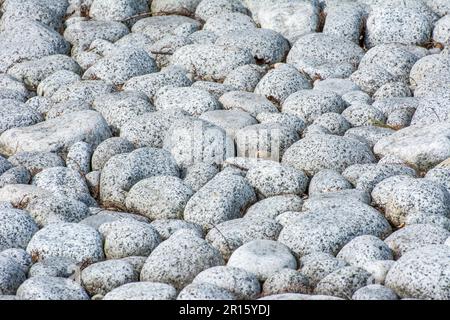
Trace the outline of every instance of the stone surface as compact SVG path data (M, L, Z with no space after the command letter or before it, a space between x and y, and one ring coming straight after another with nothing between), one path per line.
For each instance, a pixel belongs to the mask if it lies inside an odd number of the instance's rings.
M223 265L224 261L219 252L204 240L195 236L184 233L176 233L157 247L148 258L141 272L140 281L156 281L170 284L180 290L192 281L200 272L214 266Z
M449 157L449 148L447 136L447 132L449 129L449 124L444 122L437 123L432 126L412 126L400 130L386 138L381 139L374 147L374 152L379 156L394 155L406 162L416 166L419 170L427 170Z
M240 218L248 206L257 200L253 189L246 179L238 175L221 173L217 175L191 197L186 206L184 212L184 220L196 223L202 226L205 230L209 230L219 223L233 219Z
M373 153L367 145L356 140L349 138L330 135L311 135L292 145L285 153L283 157L283 163L292 166L297 169L304 170L307 174L312 175L323 169L332 169L341 172L351 165L356 164L373 163L375 160Z
M137 221L133 219L118 219L120 220L105 223L100 226L98 230L102 235L104 239L104 250L106 258L111 259L117 259L135 256L149 256L152 251L160 244L161 239L156 229L149 224L144 222Z
M175 288L167 284L151 282L137 282L133 283L128 283L116 288L109 292L104 296L103 300L175 300L176 296L176 292Z
M255 63L250 51L234 47L230 47L215 45L189 45L176 50L171 59L171 64L182 66L189 72L193 74L196 78L206 80L213 80L217 81L224 80L229 73L234 69L243 65Z
M0 151L6 154L12 155L18 152L62 152L67 151L67 148L78 141L84 141L93 145L97 145L104 140L110 137L111 134L106 122L101 115L93 111L81 111L62 116L56 119L45 121L35 125L23 128L15 128L5 131L0 137Z
M102 241L100 234L94 229L86 225L71 223L58 223L49 225L40 230L36 233L28 244L27 248L27 252L33 256L40 259L44 259L48 257L62 257L71 258L78 262L94 262L102 260L104 257Z
M389 271L386 278L386 286L393 289L401 298L432 299L438 299L443 300L448 299L450 294L448 284L449 246L443 245L431 245L410 251L400 258L394 266Z
M46 276L36 276L38 277L33 277L24 282L17 290L17 296L22 300L89 300L89 297L85 290L77 283L73 280L56 277Z
M240 268L246 270L255 274L260 281L264 281L275 272L285 268L296 269L297 265L297 261L288 248L284 245L278 242L269 240L255 240L241 246L233 253L228 261L227 266Z
M301 256L317 251L335 254L346 244L351 240L359 235L371 235L384 238L391 233L391 227L384 217L375 209L360 202L348 203L337 202L335 205L325 206L310 211L301 215L284 228L281 233L278 240L288 246L296 255Z

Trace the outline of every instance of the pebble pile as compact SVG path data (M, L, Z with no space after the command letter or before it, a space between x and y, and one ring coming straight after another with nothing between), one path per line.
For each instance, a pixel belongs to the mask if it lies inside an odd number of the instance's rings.
M63 300L260 299L351 299L355 300L450 299L450 0L0 0L0 299Z

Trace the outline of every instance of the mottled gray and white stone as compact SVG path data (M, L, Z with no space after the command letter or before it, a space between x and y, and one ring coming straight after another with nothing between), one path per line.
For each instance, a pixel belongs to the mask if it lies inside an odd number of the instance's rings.
M74 259L77 263L84 262L96 262L104 259L102 240L101 235L93 228L86 225L73 223L58 223L51 224L38 231L32 238L27 247L27 252L36 257L42 259L49 257L64 257Z
M204 240L188 233L178 233L182 230L180 230L158 246L149 256L141 272L140 281L155 281L170 284L179 290L191 283L196 276L201 272L212 267L225 264L218 250L211 246Z
M228 261L227 266L240 268L255 274L260 281L265 281L269 276L278 271L285 268L296 269L297 265L297 261L288 248L284 245L276 241L268 240L255 240L245 244L240 247L233 253Z

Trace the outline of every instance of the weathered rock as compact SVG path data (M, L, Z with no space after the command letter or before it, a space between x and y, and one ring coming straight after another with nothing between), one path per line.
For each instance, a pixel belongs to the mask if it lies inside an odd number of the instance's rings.
M238 175L221 173L217 175L196 193L191 197L186 206L184 213L184 220L196 223L200 225L206 230L213 228L217 224L229 220L240 218L248 206L257 200L253 189L246 179Z
M66 152L69 147L76 142L83 141L95 146L104 140L110 137L111 133L107 124L101 115L94 111L87 110L72 113L50 120L42 122L38 124L23 128L16 128L5 131L0 137L0 151L5 154L12 155L18 152Z
M348 40L321 33L313 33L301 37L293 46L287 58L287 62L293 65L299 70L306 73L312 78L344 78L351 74L357 67L364 54L363 50L356 44ZM343 68L341 72L338 68Z
M449 259L450 251L449 246L443 245L431 245L411 251L402 256L390 270L386 278L386 286L393 289L401 298L432 299L446 300L450 297L449 282Z
M127 283L134 282L138 279L137 278L131 265L125 261L115 260L109 260L107 261L95 263L82 270L81 275L81 279L83 286L90 295L93 296L99 294L104 295L116 288Z
M226 266L217 266L205 270L198 274L193 281L194 284L207 283L214 285L227 290L233 294L239 299L246 300L253 299L257 297L261 291L260 283L255 275L243 269Z
M450 131L450 125L444 121L440 123L436 123L432 126L412 126L400 130L386 138L381 139L374 147L374 151L378 156L395 155L406 162L415 166L420 170L428 170L449 157L449 141L447 137Z
M335 296L345 299L350 300L354 293L359 289L373 282L370 273L369 273L363 269L349 266L350 267L344 267L328 275L320 281L314 291L317 294Z
M141 272L141 281L156 281L171 284L177 289L181 289L191 282L202 271L212 267L225 264L223 259L218 251L204 240L198 237L184 233L179 233L173 235L167 240L161 243L149 256Z
M45 276L37 276L29 279L20 286L17 291L17 296L22 300L89 300L89 297L85 290L77 283L73 280L55 277Z
M94 229L88 226L82 224L68 223L57 223L48 225L36 233L28 244L26 251L36 258L40 259L44 259L48 257L64 257L74 259L77 263L86 262L96 262L104 259L104 255L103 250L102 239L99 233Z
M450 235L450 232L442 228L428 224L412 224L396 231L387 238L386 237L385 242L393 252L397 260L406 253L415 249L422 248L429 245L438 245L443 244Z
M285 244L298 256L300 256L317 251L335 254L347 243L354 238L360 235L373 235L383 239L392 232L389 224L379 212L373 208L362 203L356 203L341 204L335 207L324 207L309 211L299 216L282 230L279 237L279 241Z
M368 146L356 140L349 138L330 135L311 135L299 141L291 146L285 153L283 157L283 163L290 165L299 170L304 170L308 175L313 175L319 171L325 169L332 169L341 172L351 165L358 164L371 163L375 161L374 155Z
M297 265L297 261L288 248L284 245L276 241L266 240L256 240L249 242L240 247L233 253L228 261L227 266L240 268L255 274L260 281L265 281L269 276L278 271L285 268L296 269Z
M251 64L255 62L250 52L247 50L234 47L228 47L216 45L188 45L177 50L173 55L171 59L172 64L184 67L188 72L192 74L197 78L207 80L221 81L225 79L230 72L236 68L247 64Z
M103 300L175 300L176 296L176 289L172 286L167 284L150 282L137 282L133 283L128 283L116 288L109 292L104 296Z
M125 208L125 199L129 190L138 182L143 179L158 175L179 176L179 170L175 162L170 153L164 150L151 148L141 148L129 153L120 154L110 158L103 168L100 183L100 198L103 204L110 207Z

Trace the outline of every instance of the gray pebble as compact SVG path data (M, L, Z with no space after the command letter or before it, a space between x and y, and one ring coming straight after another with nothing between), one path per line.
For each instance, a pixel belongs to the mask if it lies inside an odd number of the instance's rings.
M278 294L291 293L295 293L310 294L311 290L310 283L308 277L301 273L295 270L289 269L283 269L275 273L274 273L264 282L262 294L265 296Z
M368 235L360 236L353 239L342 248L339 252L336 257L345 261L350 265L358 267L362 267L366 264L372 261L381 260L393 260L393 253L390 248L380 239L376 237Z
M142 180L135 184L130 190L126 198L126 205L129 210L145 216L152 220L159 219L177 219L182 218L185 207L190 198L194 193L192 189L187 185L180 178L171 176L157 176Z
M72 222L76 223L91 215L87 205L77 200L67 197L55 194L55 195L44 197L40 197L33 199L27 204L26 209L41 228L52 223Z
M102 262L94 263L82 270L81 275L82 284L89 295L94 296L98 294L103 295L124 284L137 281L137 278L131 265L125 261L117 260L109 260Z
M63 278L47 276L38 276L27 279L18 289L17 294L18 298L22 300L89 300L89 296L83 288L79 284L72 280Z
M223 173L217 175L196 193L191 197L186 206L184 213L184 220L196 223L202 226L205 230L209 230L217 224L225 221L240 218L246 208L256 200L256 196L253 189L246 179L240 176L232 174L227 174Z
M194 284L208 283L227 290L236 296L236 298L242 300L248 300L256 298L261 293L261 286L257 278L254 274L243 269L226 266L217 266L205 270L198 274L193 281Z
M113 133L120 133L123 126L133 118L138 118L146 113L155 111L155 107L150 102L148 97L144 93L129 91L122 91L103 95L97 96L93 102L92 108L102 114L102 115L108 123Z
M396 231L386 238L385 242L393 252L397 260L406 253L415 249L422 248L429 245L438 245L443 244L450 235L450 232L440 227L428 224L412 224L404 227Z
M328 275L320 281L315 289L314 293L317 294L334 296L349 300L350 300L355 292L359 289L373 282L373 280L368 272L363 269L357 267L347 266L349 267L344 267Z
M448 272L450 248L445 245L430 245L409 252L402 256L390 270L386 278L386 286L392 289L402 298L430 299L445 300L449 298L450 292L448 284L449 278Z
M255 274L260 281L264 281L275 272L285 268L296 269L297 265L297 261L288 248L284 245L276 241L266 240L255 240L245 244L240 247L233 253L228 261L227 266L241 268Z
M28 244L27 248L27 252L37 259L44 259L48 257L62 257L71 258L77 262L95 262L103 260L104 256L101 236L95 229L83 224L69 223L58 223L48 225L36 233Z
M136 282L132 283L128 283L116 288L109 292L104 296L103 300L175 300L176 296L176 289L172 286L167 284L151 282Z
M140 281L156 281L170 284L179 290L189 284L202 271L212 267L225 264L219 252L204 240L193 235L184 233L180 234L176 233L167 240L161 243L151 254L148 258L141 272Z
M398 300L398 296L396 294L393 290L378 284L373 284L361 288L356 291L352 296L352 300Z

